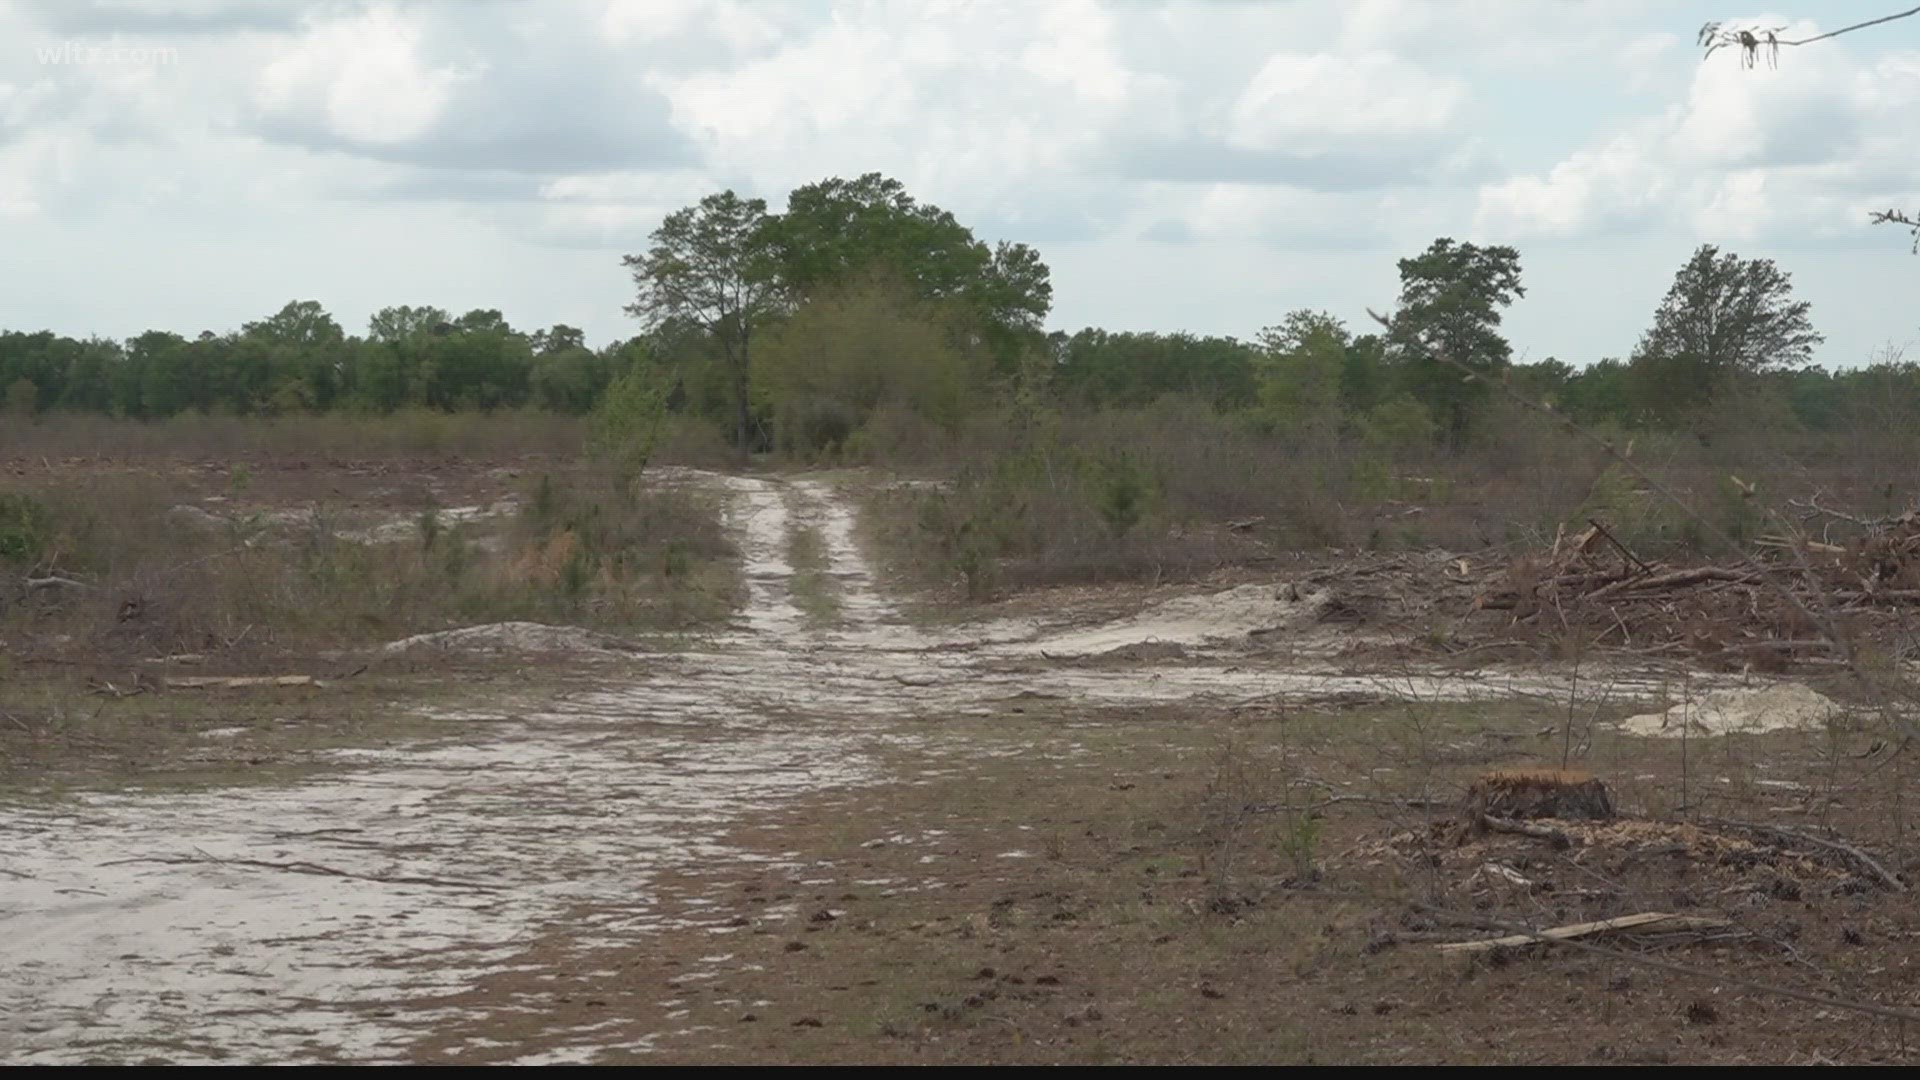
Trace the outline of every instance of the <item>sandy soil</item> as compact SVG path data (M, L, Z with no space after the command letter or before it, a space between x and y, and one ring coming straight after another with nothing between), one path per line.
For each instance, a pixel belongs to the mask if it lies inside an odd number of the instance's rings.
M188 793L124 790L0 808L0 1060L10 1063L407 1061L412 1042L455 1015L423 1006L502 969L526 942L564 925L573 960L585 963L604 942L672 929L654 891L662 874L750 856L724 843L728 831L793 797L881 781L889 748L937 745L942 735L921 720L979 712L1018 697L1055 697L1089 705L1566 696L1565 676L1534 666L1463 672L1356 666L1333 658L1314 595L1288 599L1269 585L1173 599L1101 626L1075 625L1071 614L925 630L905 623L857 543L853 509L823 480L703 476L729 493L729 521L744 554L747 598L732 630L685 650L620 658L631 674L595 690L473 713L465 744L336 754L351 767L316 779ZM813 628L793 597L788 527L802 518L820 530L840 607L837 625ZM1587 668L1580 682L1626 699L1660 699L1669 682L1654 672ZM537 1060L586 1060L615 1047L575 1030L567 1052ZM1078 662L1130 649L1150 659L1117 666ZM1275 639L1301 645L1284 665L1270 659Z

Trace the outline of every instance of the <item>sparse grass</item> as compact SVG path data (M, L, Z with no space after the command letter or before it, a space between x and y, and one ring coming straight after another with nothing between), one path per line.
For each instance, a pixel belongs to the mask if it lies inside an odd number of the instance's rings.
M810 625L817 629L838 625L842 614L838 585L828 572L829 562L821 530L812 523L796 520L788 528L788 557L793 570L789 588L794 602L806 616Z

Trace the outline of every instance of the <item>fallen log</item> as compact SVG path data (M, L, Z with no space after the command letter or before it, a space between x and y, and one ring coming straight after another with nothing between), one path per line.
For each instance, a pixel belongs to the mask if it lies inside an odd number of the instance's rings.
M1572 847L1572 838L1562 830L1516 820L1483 814L1477 824L1486 831L1525 836L1548 841L1557 850L1566 850Z
M1749 570L1744 571L1715 566L1706 566L1654 575L1630 577L1601 587L1585 596L1589 599L1595 599L1621 591L1643 592L1682 587L1707 581L1746 582L1756 580L1761 576L1760 572Z
M205 676L175 677L166 679L163 685L170 689L231 689L261 687L319 687L323 684L311 675L282 675L278 676L247 676L227 677Z
M1523 946L1535 943L1551 943L1631 930L1650 930L1663 931L1716 929L1731 925L1727 920L1715 917L1685 916L1668 913L1649 912L1592 922L1567 925L1534 932L1519 933L1493 939L1445 943L1437 946L1438 951L1446 953L1475 953Z

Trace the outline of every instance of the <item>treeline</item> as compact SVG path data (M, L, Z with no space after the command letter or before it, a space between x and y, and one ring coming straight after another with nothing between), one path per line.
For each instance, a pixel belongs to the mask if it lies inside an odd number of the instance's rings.
M632 363L631 342L596 350L587 347L581 330L563 325L528 333L514 329L497 310L474 310L457 318L433 307L390 307L373 316L366 336L351 336L315 301L295 301L273 315L221 336L207 331L192 339L158 329L121 342L97 338L80 340L48 333L0 332L0 389L7 414L18 416L54 410L153 419L188 413L253 416L335 412L387 413L412 407L448 411L536 408L563 413L587 412L617 371Z
M1156 333L1043 331L1052 293L1047 265L1025 244L985 244L946 210L914 200L898 182L874 173L796 188L782 213L725 191L666 217L645 253L627 257L641 333L596 349L569 325L523 332L492 309L457 316L433 307L388 307L373 316L363 335L351 335L317 303L301 300L227 335L151 331L125 341L0 332L0 407L15 417L60 410L149 419L192 413L252 416L337 412L541 410L571 415L590 412L616 380L631 374L663 411L712 420L738 444L810 453L855 447L881 416L952 428L969 417L1007 407L1085 413L1142 408L1168 398L1200 403L1267 436L1453 446L1494 439L1499 384L1584 422L1624 426L1684 427L1737 396L1747 410L1757 394L1777 406L1771 416L1826 430L1899 409L1920 417L1920 368L1897 361L1832 372L1808 365L1820 337L1778 266L1703 246L1682 266L1632 355L1576 367L1555 359L1516 365L1501 326L1504 311L1525 297L1518 251L1441 239L1398 264L1402 289L1387 315L1355 328L1324 312L1293 311L1249 339Z

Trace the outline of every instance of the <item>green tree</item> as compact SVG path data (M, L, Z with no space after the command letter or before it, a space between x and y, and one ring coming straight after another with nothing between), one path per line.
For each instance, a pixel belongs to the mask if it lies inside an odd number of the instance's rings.
M755 332L763 321L780 310L784 298L778 263L770 239L764 199L742 199L730 190L703 198L698 205L671 213L651 235L652 247L645 255L627 255L622 261L632 274L639 295L626 309L650 329L677 318L702 326L717 341L731 383L736 439L743 452L752 446L752 348Z
M1628 384L1627 365L1614 358L1603 358L1569 377L1560 391L1559 407L1568 416L1582 423L1594 423L1608 420L1627 421L1633 412Z
M586 347L584 333L576 328L557 323L551 330L537 331L530 338L533 358L529 381L530 400L536 406L551 411L576 415L587 412L609 384L613 370L603 357Z
M1383 402L1388 389L1386 342L1377 334L1366 334L1353 339L1346 347L1340 377L1340 391L1343 410L1350 418L1367 415Z
M1342 413L1342 382L1351 338L1343 322L1329 314L1303 309L1289 313L1280 324L1264 328L1257 337L1264 353L1261 371L1260 396L1263 416L1277 430L1290 435L1330 438L1338 434Z
M257 398L225 403L237 411L287 412L292 411L322 411L330 407L342 384L349 361L344 331L317 301L294 301L266 319L244 324L241 333L247 351L257 356L265 371L263 378L265 386Z
M1809 303L1792 299L1791 276L1766 258L1745 259L1710 244L1700 246L1679 271L1655 314L1654 322L1637 347L1629 368L1634 398L1641 410L1670 420L1698 409L1717 391L1766 372L1805 366L1823 337L1811 328Z
M1400 353L1403 384L1435 414L1450 445L1459 446L1467 439L1488 398L1487 379L1496 378L1510 364L1511 346L1499 332L1503 309L1525 295L1517 250L1506 246L1482 246L1441 237L1419 256L1398 261L1402 286L1398 309L1391 323L1391 340ZM1478 377L1471 378L1455 364L1463 365Z
M588 427L588 449L612 468L624 494L631 496L655 449L665 413L664 399L650 365L636 361L614 379L590 415Z
M400 305L384 308L376 312L369 320L369 339L383 343L400 342L430 334L440 327L451 326L451 318L448 312L437 307Z
M1249 407L1258 399L1259 348L1229 337L1199 337L1188 333L1113 332L1088 327L1070 336L1050 340L1055 388L1086 408L1141 407L1165 395L1189 395L1206 399L1218 411L1229 411Z
M774 413L778 438L784 447L807 450L832 449L844 443L884 405L896 405L937 424L952 426L965 416L983 380L982 364L955 343L938 305L912 299L901 282L884 273L816 297L770 333L763 350L766 393Z
M1008 373L1016 366L1021 352L1040 347L1042 324L1051 307L1050 270L1030 246L1004 242L990 248L946 210L916 201L898 181L875 172L851 180L835 177L793 190L785 214L772 222L768 231L786 283L800 298L847 286L858 276L874 272L898 276L915 299L950 303L972 315L957 327L976 336Z

